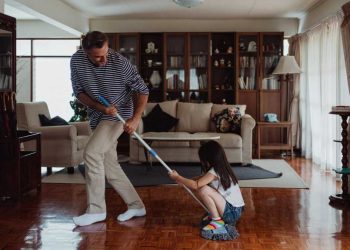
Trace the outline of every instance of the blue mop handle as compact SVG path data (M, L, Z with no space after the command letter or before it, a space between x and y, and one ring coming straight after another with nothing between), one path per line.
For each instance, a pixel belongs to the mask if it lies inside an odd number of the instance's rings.
M132 134L138 139L149 152L152 156L156 158L168 171L168 172L172 172L172 170L158 155L142 138L135 130ZM209 213L209 211L205 205L197 198L187 186L183 185L183 186L194 199ZM104 97L100 96L99 95L99 100L104 106L109 107L110 105L109 103ZM124 119L117 113L116 112L116 117L124 124L126 123Z
M143 145L149 152L152 156L159 160L159 157L157 153L142 139L140 135L139 136L135 130L133 133L133 134ZM111 106L110 105L109 102L104 98L105 97L99 96L99 99L102 104L107 107ZM117 113L116 112L116 117L124 124L127 122ZM164 163L163 165L168 171L169 172L173 171Z

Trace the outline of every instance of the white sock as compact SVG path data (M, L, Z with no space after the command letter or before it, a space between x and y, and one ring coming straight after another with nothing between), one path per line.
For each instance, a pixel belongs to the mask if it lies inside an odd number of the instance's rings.
M106 219L106 213L102 213L90 214L86 213L82 215L77 217L73 217L73 222L78 226L85 226L90 225L96 222L102 221Z
M145 208L141 208L139 209L129 209L125 212L119 215L117 218L118 221L126 221L134 217L140 216L144 216L146 215L146 211Z

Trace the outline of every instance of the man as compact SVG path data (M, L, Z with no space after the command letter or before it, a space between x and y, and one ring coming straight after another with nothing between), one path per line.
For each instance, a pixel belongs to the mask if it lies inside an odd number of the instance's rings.
M73 91L79 101L87 106L90 124L93 131L84 152L84 159L86 170L87 204L86 214L73 218L74 223L79 226L85 226L106 219L105 188L105 175L110 184L118 193L127 205L128 210L117 217L118 221L126 221L135 216L144 216L146 212L144 205L131 183L119 165L116 150L119 136L125 131L130 134L135 131L140 121L142 113L147 102L149 92L147 87L134 66L125 58L108 47L108 39L106 35L97 31L93 31L86 34L82 41L83 50L79 50L71 57L71 76ZM98 100L98 96L102 96L110 102L110 107L103 106ZM132 92L137 92L136 106L134 111L132 96ZM118 112L126 121L125 125L114 116Z

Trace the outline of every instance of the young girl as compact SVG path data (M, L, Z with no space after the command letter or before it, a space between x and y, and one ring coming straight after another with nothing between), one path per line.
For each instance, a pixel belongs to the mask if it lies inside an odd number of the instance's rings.
M239 187L237 179L232 170L230 165L227 160L224 150L218 142L214 141L209 141L202 145L199 150L199 157L201 162L203 175L192 180L183 177L175 171L169 172L169 176L178 183L186 186L195 192L195 193L206 206L210 213L207 218L202 218L210 220L203 226L203 230L215 230L222 227L226 224L235 225L241 215L245 204Z

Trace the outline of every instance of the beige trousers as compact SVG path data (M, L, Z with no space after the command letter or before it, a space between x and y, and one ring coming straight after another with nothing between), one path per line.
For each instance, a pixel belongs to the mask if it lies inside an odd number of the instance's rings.
M106 213L105 190L105 175L108 181L121 197L129 208L143 208L144 204L118 162L117 151L116 151L118 140L123 131L123 125L121 122L105 121L101 121L93 132L85 149L84 154L84 159L86 171L87 204L87 213Z

